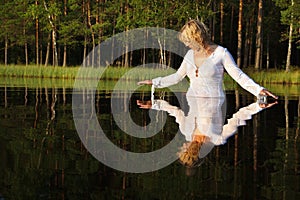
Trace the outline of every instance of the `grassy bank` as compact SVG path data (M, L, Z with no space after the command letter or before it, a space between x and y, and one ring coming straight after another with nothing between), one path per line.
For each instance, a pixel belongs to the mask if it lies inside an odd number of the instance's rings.
M6 66L0 65L0 77L12 77L35 78L67 79L74 80L75 78L84 79L95 79L100 77L103 79L117 80L121 78L128 80L137 80L150 79L159 76L163 76L174 72L174 69L169 69L165 70L149 68L124 68L119 67L97 68L69 67L57 67L47 66L49 67L31 65L29 66L24 66L12 65ZM264 85L267 84L299 84L300 80L299 76L300 69L295 69L288 73L283 70L255 71L246 68L245 72L252 78L257 82ZM234 82L229 75L225 74L225 82L230 82L234 83Z

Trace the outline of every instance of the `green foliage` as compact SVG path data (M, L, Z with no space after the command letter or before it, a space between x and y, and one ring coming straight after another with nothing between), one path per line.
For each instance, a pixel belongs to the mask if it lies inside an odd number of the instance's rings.
M293 27L293 38L299 38L300 36L299 32L300 24L299 25L300 17L300 1L298 0L273 0L275 3L280 9L281 17L280 19L282 24L285 25L290 26L292 23ZM284 40L288 39L288 33L284 32L282 35L282 39Z
M116 0L104 1L70 0L66 1L56 0L46 1L48 0L13 0L9 1L5 0L0 8L0 26L1 30L0 35L0 63L4 61L4 49L8 51L8 63L13 64L25 63L24 52L25 45L28 51L29 63L36 63L36 44L39 48L39 58L40 62L45 62L46 53L49 44L50 59L52 56L52 50L51 31L56 31L57 46L59 62L59 66L64 62L62 61L64 49L67 56L67 65L81 64L83 56L92 49L96 45L117 33L136 28L147 27L158 27L179 30L186 21L191 18L197 18L205 22L210 26L214 25L213 30L215 41L218 42L220 19L219 1L203 0L170 0L166 1L156 0ZM275 0L265 2L264 18L263 22L265 35L272 35L271 48L278 46L280 36L283 32L283 39L286 39L286 27L281 28L278 16L281 11L281 21L284 26L289 25L292 19L294 26L294 40L298 39L299 35L299 16L300 4L299 0L293 0L295 5L291 6L291 0ZM230 0L224 1L224 9L225 13L232 13L233 15L228 14L224 15L223 27L225 33L229 32L236 27L237 22L235 16L238 6L237 1ZM251 2L245 2L244 11L244 19L253 18L252 26L256 25L253 17L257 8L257 2ZM231 45L235 45L235 39L227 34L224 35L224 41L233 40ZM4 46L4 40L9 45L7 50ZM230 46L231 49L237 49L234 46ZM281 59L275 61L281 64ZM242 22L246 25L247 19ZM274 1L278 7L274 7ZM270 58L278 56L271 55Z

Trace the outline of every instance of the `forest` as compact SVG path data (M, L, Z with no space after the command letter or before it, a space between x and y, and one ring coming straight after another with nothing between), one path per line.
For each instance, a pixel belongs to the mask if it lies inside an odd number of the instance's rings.
M91 50L102 42L118 33L137 28L148 27L155 27L166 28L178 31L190 19L199 19L208 25L214 42L228 48L241 68L250 67L257 69L284 69L288 71L292 68L300 66L300 0L186 0L167 0L163 1L155 0L3 0L0 9L0 63L6 66L13 65L76 66L81 65L83 60ZM125 54L118 63L123 66L133 66L132 60L125 59ZM158 56L154 53L148 56Z

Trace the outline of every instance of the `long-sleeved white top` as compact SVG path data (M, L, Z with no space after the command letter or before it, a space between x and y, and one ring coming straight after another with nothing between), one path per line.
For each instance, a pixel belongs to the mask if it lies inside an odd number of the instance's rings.
M215 50L204 62L198 69L198 78L196 75L196 71L197 67L194 61L194 50L189 50L186 54L180 67L175 73L164 77L159 77L152 80L154 87L159 88L164 88L176 84L180 81L187 75L190 81L190 86L187 92L187 96L206 97L224 97L225 95L223 89L223 80L224 68L233 79L242 87L257 97L263 88L256 83L250 78L238 67L229 51L225 48L219 45Z

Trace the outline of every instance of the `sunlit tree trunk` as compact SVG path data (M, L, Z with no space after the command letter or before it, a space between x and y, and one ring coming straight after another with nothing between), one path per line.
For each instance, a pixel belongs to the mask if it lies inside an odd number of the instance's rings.
M238 28L238 40L237 57L237 66L240 67L241 67L241 61L242 45L242 26L243 10L243 0L240 0L239 3L239 11Z
M257 25L256 42L256 47L255 64L255 69L257 69L261 68L261 62L260 64L261 59L262 45L262 24L263 6L263 1L261 0L259 0L258 5Z
M56 32L56 27L54 21L56 20L56 16L54 15L50 15L47 5L45 0L44 1L44 7L45 9L48 13L48 19L52 29L51 32L52 30L52 44L53 60L52 65L55 66L59 65L58 64L58 58L57 49Z
M220 42L222 45L223 41L223 29L224 15L224 4L223 0L220 0Z
M96 1L97 3L97 7L96 20L96 24L99 25L103 24L104 22L103 18L101 14L102 13L104 12L103 4L107 1L105 0L98 0ZM100 28L98 30L98 46L99 46L102 40L103 32L103 28L99 26ZM100 66L101 60L101 55L100 48L98 48L97 57L97 61L99 64Z
M64 40L63 55L63 62L62 66L65 67L66 66L67 58L67 45L65 41ZM67 14L67 0L64 0L64 15L66 18Z
M157 40L159 45L160 51L159 50L160 54L160 64L163 64L164 62L163 48L161 40L159 34L159 28L157 25L157 33L158 39Z
M24 23L23 31L23 35L25 39L24 46L25 61L25 64L27 67L28 63L28 45L26 35L26 30L25 25Z
M216 17L217 16L213 15L211 23L211 31L212 29L211 34L211 40L214 41L215 39L215 31ZM213 1L211 5L213 13L214 12L216 12L216 1L214 0Z
M291 58L292 46L292 38L293 28L293 24L291 23L289 27L289 33L288 48L287 54L286 65L286 72L289 72L290 70L290 62Z
M44 67L45 65L45 67L48 66L50 51L51 40L50 42L51 38L51 33L49 33L48 36L47 43L47 47L45 61Z
M87 35L88 34L84 33L84 40L83 49L84 47L83 52L83 66L87 66L88 64L86 59L87 53ZM82 15L84 16L83 18L84 20L83 19L84 28L88 27L87 26L86 8L85 0L82 0Z
M93 66L94 66L95 56L95 52L93 51L95 48L95 35L92 24L91 19L92 19L91 10L91 4L90 0L88 0L86 6L87 4L87 20L88 26L90 30L92 38L92 58L91 62L93 63L89 63Z
M129 29L128 25L126 25L125 29L126 33L125 31L125 38L126 36L125 41L126 41L125 43L125 47L124 62L123 66L126 67L130 66L129 65L129 54L128 52L129 48L128 44L129 46L128 38L129 40L128 35L127 31L129 30ZM129 18L128 20L129 14L128 16L129 9L128 0L126 0L125 7L125 12L127 20L128 22Z

